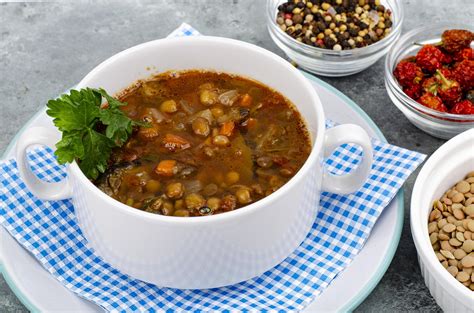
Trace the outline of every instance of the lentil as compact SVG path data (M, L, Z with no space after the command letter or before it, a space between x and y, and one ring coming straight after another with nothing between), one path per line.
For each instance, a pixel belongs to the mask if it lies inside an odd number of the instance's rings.
M428 219L428 231L431 244L436 255L439 261L452 276L469 288L474 291L474 242L473 238L474 226L474 216L470 215L474 209L470 195L471 187L470 178L474 177L471 172L462 180L446 191L440 199L433 202L433 206Z

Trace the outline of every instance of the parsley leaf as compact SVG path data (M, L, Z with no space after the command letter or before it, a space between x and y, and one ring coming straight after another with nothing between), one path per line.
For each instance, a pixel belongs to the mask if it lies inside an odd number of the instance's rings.
M125 104L108 95L105 90L87 88L79 90L71 90L69 95L65 94L56 99L48 101L47 108L47 114L53 118L54 125L62 132L62 138L56 145L55 154L59 164L70 163L77 159L80 168L89 179L95 179L107 169L107 162L114 147L119 147L128 140L135 126L148 126L148 124L134 121L127 117L119 108ZM107 101L107 105L101 107L103 97ZM97 131L105 128L105 132Z
M115 143L110 139L103 135L91 129L88 129L82 140L84 147L84 156L79 164L79 166L85 175L90 178L95 179L102 173L107 169L107 162L113 147L115 147Z
M49 100L47 106L48 107L47 114L54 118L53 121L56 127L61 131L65 131L80 130L90 126L98 116L101 102L101 96L98 97L96 93L91 89L88 88L77 91L72 89L70 95L63 95L59 98L55 100Z
M121 145L126 141L131 134L134 126L146 126L146 123L138 122L134 121L130 119L121 111L119 107L125 105L119 101L110 96L102 89L96 90L106 99L108 104L108 108L104 110L100 110L99 115L102 123L107 126L105 133L106 136L111 139L115 142Z

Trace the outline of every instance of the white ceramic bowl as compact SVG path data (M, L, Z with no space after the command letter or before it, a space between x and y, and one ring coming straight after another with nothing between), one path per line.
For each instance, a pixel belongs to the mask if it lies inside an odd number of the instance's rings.
M319 197L321 190L345 193L358 189L366 179L372 160L372 152L369 138L363 129L354 125L342 125L325 131L325 116L318 95L302 74L287 62L271 52L250 44L234 40L209 37L194 37L152 41L126 50L108 59L93 70L76 87L104 87L111 95L119 92L139 79L148 78L152 73L146 68L155 68L157 72L172 70L203 69L232 73L252 78L280 91L293 102L306 121L311 137L313 148L309 157L299 172L286 184L273 194L257 202L235 211L213 216L185 218L156 215L132 208L105 195L86 178L75 162L68 167L68 179L56 184L40 182L31 172L25 160L25 150L34 143L54 146L60 135L51 124L51 129L37 128L26 130L17 143L17 159L21 175L29 189L42 199L59 199L72 197L79 225L90 245L103 259L119 270L136 278L162 286L180 288L211 288L240 282L261 274L279 263L298 247L309 231L317 214ZM364 158L358 169L345 176L333 176L324 171L322 160L325 155L341 144L348 142L360 144L364 150Z
M456 136L440 147L427 161L420 172L414 186L411 201L411 231L418 254L420 268L426 284L439 306L446 312L474 312L474 292L465 287L452 276L447 271L439 262L432 248L429 237L427 224L433 201L440 198L443 194L447 190L457 182L463 179L468 172L474 170L474 128Z

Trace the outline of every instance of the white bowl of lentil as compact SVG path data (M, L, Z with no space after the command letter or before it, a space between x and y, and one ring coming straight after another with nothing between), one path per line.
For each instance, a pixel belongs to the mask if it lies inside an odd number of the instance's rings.
M392 26L389 33L380 40L363 47L349 49L339 51L317 47L299 41L294 38L281 29L276 20L279 5L287 1L277 0L267 0L266 10L267 20L267 27L271 37L278 47L282 49L288 57L296 63L301 68L315 74L331 77L338 77L351 75L362 71L369 67L385 55L401 35L402 25L404 17L402 1L392 0L380 1L385 7L391 11ZM312 3L323 3L323 1L306 1ZM333 1L325 1L329 4Z
M34 177L26 159L26 150L30 145L41 144L53 147L61 135L51 122L50 128L31 128L26 130L18 140L16 152L20 173L29 190L42 199L53 200L72 198L78 223L84 235L95 252L115 268L133 277L161 286L186 289L198 289L211 288L234 284L260 275L281 262L299 246L309 232L317 215L320 194L323 190L338 193L349 193L357 190L366 180L372 165L372 146L367 134L360 126L347 124L326 130L323 107L315 90L303 74L277 55L254 45L231 39L202 36L156 40L133 47L113 56L96 67L80 82L77 88L102 87L112 94L117 94L136 82L162 72L198 69L229 73L254 79L276 90L281 90L303 117L310 137L311 152L300 170L285 184L273 193L244 207L221 214L196 217L165 216L147 212L131 207L108 196L94 185L83 173L76 162L68 165L68 178L58 183L45 183ZM345 143L354 143L360 145L364 152L363 158L357 169L346 175L340 176L331 175L324 167L323 158L329 156L331 151ZM236 162L239 156L235 154Z
M468 173L474 171L474 128L453 138L443 145L430 157L421 170L415 183L411 200L411 207L410 218L412 235L418 254L418 258L422 274L426 284L439 306L446 312L472 312L474 305L474 291L470 290L470 286L465 286L446 269L440 262L444 255L436 255L432 245L437 238L430 238L429 232L428 225L429 221L433 222L437 212L431 213L435 200L442 197L444 193L466 177ZM449 211L446 206L443 212L439 211L443 216L449 216ZM466 219L473 219L474 217L466 214ZM474 275L468 278L474 284ZM467 198L459 202L464 205ZM474 254L472 250L466 254ZM473 272L471 267L467 272Z

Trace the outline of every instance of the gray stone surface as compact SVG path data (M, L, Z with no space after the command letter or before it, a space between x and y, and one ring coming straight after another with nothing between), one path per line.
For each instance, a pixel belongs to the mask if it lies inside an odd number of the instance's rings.
M181 0L176 1L122 1L26 3L0 3L0 154L5 150L8 144L24 123L50 99L76 83L102 60L126 48L147 41L163 37L185 20L204 34L235 38L253 43L282 55L265 30L264 0L203 0L199 1ZM375 290L360 306L356 311L363 312L422 311L433 312L440 310L427 290L422 280L416 258L416 251L410 235L408 214L411 191L416 176L416 172L405 185L405 222L399 247L389 269ZM389 141L400 146L430 154L444 142L429 136L411 125L389 100L383 82L383 59L369 69L359 74L343 78L323 79L350 97L364 109L381 129ZM474 19L474 2L470 0L447 1L443 0L405 0L405 20L404 31L423 24L444 21L471 23ZM4 280L0 278L0 312L22 312L26 310L11 291Z

